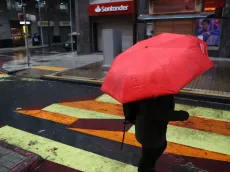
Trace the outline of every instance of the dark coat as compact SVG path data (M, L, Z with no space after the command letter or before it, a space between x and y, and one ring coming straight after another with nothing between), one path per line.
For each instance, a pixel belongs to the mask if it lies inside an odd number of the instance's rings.
M138 102L139 106L139 113L137 113L135 124L135 132L137 141L142 144L143 147L148 148L156 148L161 147L165 145L166 139L167 126L169 121L183 121L188 119L189 115L187 112L181 111L174 111L175 104L173 96L163 96L161 97L143 100Z

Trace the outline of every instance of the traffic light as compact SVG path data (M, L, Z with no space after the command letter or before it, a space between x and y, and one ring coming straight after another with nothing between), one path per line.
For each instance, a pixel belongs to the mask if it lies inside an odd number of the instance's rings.
M25 17L23 13L18 13L18 20L22 21L25 20Z

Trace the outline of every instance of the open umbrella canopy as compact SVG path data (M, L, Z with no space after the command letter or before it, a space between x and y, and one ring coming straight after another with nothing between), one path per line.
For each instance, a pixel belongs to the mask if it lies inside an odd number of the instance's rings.
M116 57L112 65L105 78L101 90L110 95L118 101L122 103L126 103L143 99L177 93L194 79L213 66L213 62L208 58L207 44L199 39L190 35L185 35L166 33L164 33L154 37L140 42L130 48L126 51Z

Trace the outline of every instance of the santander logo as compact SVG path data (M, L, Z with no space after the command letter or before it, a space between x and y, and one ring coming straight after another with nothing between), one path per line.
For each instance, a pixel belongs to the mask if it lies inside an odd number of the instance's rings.
M201 43L200 42L200 47L202 52L205 54L205 48L203 44Z
M95 8L95 12L96 12L98 13L102 11L99 5L98 5L96 9Z
M96 8L95 7L95 12L99 13L102 12L109 12L124 11L128 11L128 7L130 6L126 5L114 6L107 6L109 7L103 6L100 7L98 4Z

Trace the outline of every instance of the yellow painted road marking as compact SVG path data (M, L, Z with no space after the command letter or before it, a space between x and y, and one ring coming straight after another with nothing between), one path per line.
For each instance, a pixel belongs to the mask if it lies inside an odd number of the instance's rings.
M212 151L219 153L228 154L230 155L230 146L226 146L230 144L230 137L218 134L207 132L192 129L180 127L169 125L167 134L168 138L169 141L174 143L181 144L197 148L199 148ZM70 107L56 104L47 107L43 109L43 110L51 112L56 113L62 114L78 118L93 119L121 119L124 117L121 117L109 114L104 114L104 113L87 110L75 108ZM132 133L134 133L133 127L130 131Z
M114 115L103 113L92 111L76 108L65 106L57 104L53 104L43 109L45 111L56 113L62 114L64 115L71 116L76 118L89 119L122 119L125 117Z
M110 96L106 94L104 94L102 95L95 100L98 101L99 101L107 103L120 104L117 100L114 99Z
M119 162L120 161L113 160L99 155L76 148L57 142L35 135L7 126L3 126L5 127L0 128L0 138L6 140L10 144L14 145L26 150L30 151L43 157L53 162L79 170L87 172L136 172L137 168L131 165ZM53 148L57 148L56 155L48 150ZM36 144L29 146L28 144L32 141L36 141Z
M19 113L28 115L39 118L52 121L67 125L71 125L73 123L78 120L77 118L69 116L59 114L51 112L40 110L17 110L19 111L15 111Z
M176 104L176 110L183 110L187 111L190 115L191 116L195 116L205 118L217 120L222 121L230 122L230 111L214 109L201 107L190 106L178 104Z
M43 80L31 78L23 78L20 80L25 81L38 81L36 82L40 81L39 82L43 81Z
M230 162L230 155L223 154L217 153L210 151L196 148L175 143L169 142L167 147L166 152L173 154L186 156L193 157L222 161ZM76 131L95 136L111 140L119 142L121 142L123 136L123 132L119 132L100 130L96 130L82 129L72 128L70 129ZM142 146L137 142L137 141L134 134L132 133L127 132L125 136L124 143L135 146L140 147Z
M0 78L6 78L11 77L7 74L0 74Z
M230 111L222 110L213 109L209 108L199 107L184 105L180 104L176 104L175 110L183 110L187 111L190 115L190 116L194 116L199 117L211 119L222 121L230 122ZM107 103L120 104L119 102L114 99L111 96L104 94L103 95L97 98L96 101L107 102Z
M32 68L46 70L53 71L57 71L57 72L69 69L67 68L60 67L48 66L33 66Z
M79 76L74 77L62 76L46 75L43 75L48 78L63 79L67 79L71 80L78 81L94 83L102 84L102 81L95 79L96 80L90 79L89 79L82 77L77 77Z
M168 124L167 136L167 140L170 142L184 145L211 151L228 155L230 155L230 136L226 136L213 133L206 132L192 129L185 128L169 125ZM128 132L135 134L135 127L132 127Z

